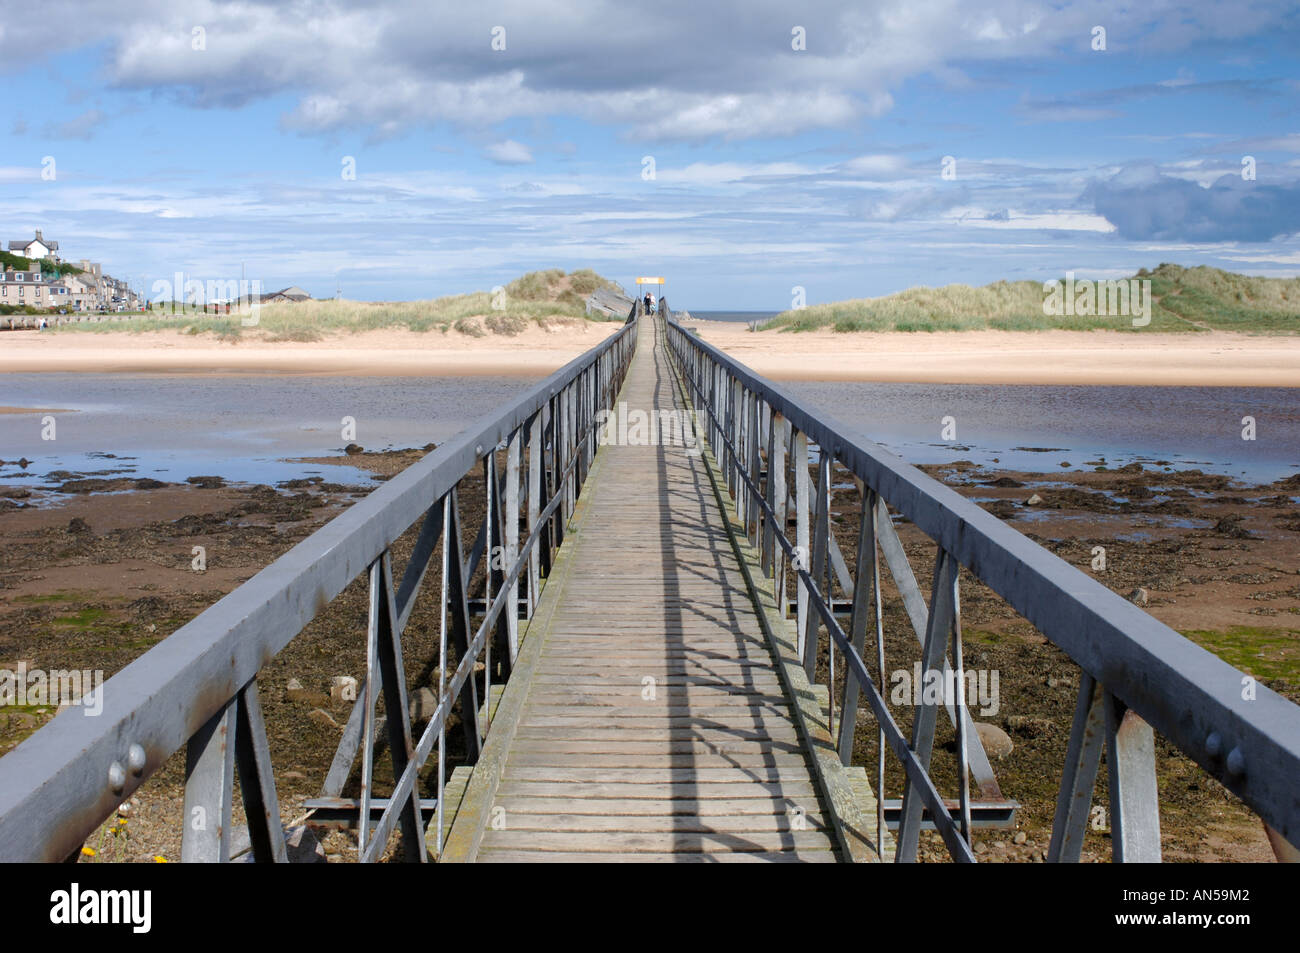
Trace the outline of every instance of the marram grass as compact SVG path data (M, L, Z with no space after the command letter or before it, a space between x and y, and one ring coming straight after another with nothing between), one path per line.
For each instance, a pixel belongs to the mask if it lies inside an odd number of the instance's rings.
M212 334L221 339L236 339L252 331L274 342L309 342L329 335L397 328L413 331L464 334L477 337L494 334L514 336L534 324L544 327L586 321L585 300L598 286L618 287L586 268L567 274L560 269L525 274L505 287L504 295L479 292L408 302L364 302L332 299L261 305L256 327L244 326L242 316L205 314L196 308L171 310L158 307L148 314L120 321L83 322L60 325L51 329L63 333L142 333L159 330L177 330L192 334Z
M940 287L916 287L892 295L822 304L784 312L763 326L761 330L796 331L827 329L843 332L859 331L1068 330L1104 329L1138 331L1189 332L1224 330L1269 333L1293 333L1300 328L1300 279L1250 277L1204 266L1189 268L1164 263L1153 271L1141 270L1132 278L1151 281L1152 310L1150 324L1135 328L1129 316L1044 314L1044 284L1035 281L997 282L981 287L957 284ZM1093 278L1082 272L1076 278Z

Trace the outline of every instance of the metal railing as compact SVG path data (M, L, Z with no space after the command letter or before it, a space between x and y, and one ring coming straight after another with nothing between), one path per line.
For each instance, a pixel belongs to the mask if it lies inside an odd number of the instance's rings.
M1103 747L1107 750L1113 859L1120 861L1160 860L1160 825L1153 728L1232 792L1291 844L1300 846L1300 708L1198 646L996 518L844 424L814 410L677 324L668 314L668 344L745 530L785 615L792 579L799 652L810 681L816 682L822 628L831 636L826 652L833 736L835 728L837 659L845 667L837 739L842 763L850 764L859 699L864 696L878 723L877 842L885 843L885 747L900 761L905 776L894 859L915 861L923 819L937 829L953 859L971 862L972 774L984 798L1001 799L991 768L967 708L958 573L963 566L1079 665L1082 672L1047 860L1076 862L1080 857ZM956 686L942 701L926 697L914 710L910 738L903 734L886 701L881 554L892 576L921 649L923 672L943 670L943 684ZM862 500L856 557L851 572L831 532L831 482L837 465L852 476ZM946 708L956 734L958 793L955 802L941 798L930 772L939 708ZM924 533L936 546L930 600L926 604L892 521L890 507ZM831 595L836 582L851 601L846 631ZM868 629L874 630L874 676L866 658Z
M442 844L447 722L457 701L471 764L485 736L474 664L484 657L483 717L490 718L493 653L504 676L518 651L519 614L530 617L596 450L595 414L612 406L636 346L635 314L605 341L429 454L316 532L97 688L97 718L71 707L0 760L0 861L59 861L76 858L85 839L173 753L187 746L182 861L228 861L231 853L233 792L236 767L255 861L285 861L287 854L257 683L258 672L349 584L365 573L369 583L366 675L324 785L322 797L338 799L360 752L359 855L363 862L383 858L391 835L400 826L406 860L426 860L425 813L417 775L438 748L434 850ZM436 552L441 552L440 673L436 708L420 738L412 737L401 638ZM487 509L470 552L465 554L458 489L482 464ZM385 801L373 791L378 697L382 691L394 784ZM413 552L396 586L390 550L396 540L422 520ZM454 673L446 677L449 642L457 655ZM481 562L484 568L480 591L468 591Z

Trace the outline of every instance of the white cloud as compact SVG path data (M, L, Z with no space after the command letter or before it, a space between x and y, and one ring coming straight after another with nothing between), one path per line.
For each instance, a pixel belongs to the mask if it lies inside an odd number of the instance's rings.
M888 154L870 154L856 157L842 163L841 167L844 171L857 175L864 175L874 177L891 177L906 170L908 166L907 161L900 156Z
M677 5L627 5L557 0L541 10L523 0L505 0L489 19L475 5L419 0L349 6L329 0L138 0L128 6L112 0L44 0L40 16L9 18L0 37L0 71L88 43L103 44L111 82L124 88L166 92L200 105L236 105L253 100L292 97L285 125L310 133L360 128L389 136L411 126L443 122L485 127L509 119L569 115L619 126L632 137L689 140L788 136L808 129L833 128L891 111L894 91L917 75L962 76L960 65L1005 59L1030 62L1084 49L1092 24L1123 21L1131 50L1158 43L1162 49L1268 31L1285 13L1281 6L1254 5L1242 16L1191 0L1156 0L1135 8L1121 0L1060 4L1046 0L993 0L975 11L955 0L871 1L848 6L834 0L803 0L796 20L807 29L807 51L792 51L787 23L794 14L785 0L727 0ZM1080 111L1047 104L1040 118L1103 119L1107 111ZM507 26L507 49L493 51L488 19ZM203 48L195 50L194 28L203 28ZM725 30L727 55L719 55L720 30Z
M1280 250L1273 253L1249 254L1224 254L1223 257L1231 261L1247 263L1263 263L1300 265L1300 251L1286 252Z
M1090 213L1070 211L1051 211L1039 213L1026 213L1007 210L1000 212L991 212L985 209L966 207L952 209L946 216L952 223L971 227L995 229L1030 229L1110 233L1116 231L1115 226L1102 216Z
M526 146L514 140L508 139L490 146L485 151L486 156L493 161L500 164L531 164L534 160L532 153Z
M40 167L12 166L0 166L0 182L22 182L40 180Z
M737 162L709 163L691 163L683 168L664 167L657 170L657 180L664 183L679 184L704 185L741 184L758 179L809 175L814 171L806 166L788 162L762 163L741 163Z

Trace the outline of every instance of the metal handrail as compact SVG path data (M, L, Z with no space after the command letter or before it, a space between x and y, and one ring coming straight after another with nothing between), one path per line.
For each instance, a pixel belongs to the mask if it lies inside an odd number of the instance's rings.
M459 697L472 760L482 739L473 666L495 628L507 668L517 646L517 611L519 585L527 579L529 614L595 452L595 412L611 406L635 350L635 319L601 343L457 435L374 491L105 682L91 706L67 709L0 760L0 861L59 861L75 857L86 838L183 744L187 746L184 860L230 860L230 817L236 761L256 860L285 860L285 849L256 681L260 670L359 575L370 574L367 676L325 787L341 786L360 746L363 759L361 860L379 859L396 824L402 823L408 859L424 860L424 833L416 774L439 742L438 820L442 820L445 732L453 701ZM438 543L443 542L443 659L450 629L461 656L453 677L442 684L435 714L418 743L410 736L400 638ZM383 690L396 787L374 832L369 828L376 693ZM457 488L482 461L490 503L473 554L462 554ZM509 568L488 570L485 614L477 629L471 629L467 584L483 554L501 545ZM420 536L399 586L394 585L389 547L423 516ZM507 447L507 473L498 478L495 458L501 446ZM518 541L519 521L526 516L529 533ZM103 701L97 718L83 715ZM490 700L490 663L484 692ZM520 489L526 454L527 485Z
M1007 525L851 428L816 410L666 317L669 343L734 497L738 515L758 548L785 611L787 565L801 547L802 565L794 572L801 650L811 680L817 657L817 625L824 624L849 667L845 705L856 705L856 691L863 691L907 777L896 859L913 860L920 821L918 795L954 857L968 859L970 805L966 763L960 763L962 835L938 806L925 769L933 742L934 713L919 709L910 745L903 739L862 658L863 636L874 610L878 641L881 635L877 551L881 549L899 585L928 661L946 664L946 642L952 634L958 679L962 678L957 566L964 566L1084 669L1048 859L1078 859L1103 739L1110 748L1112 834L1116 859L1159 859L1159 820L1150 729L1154 728L1243 801L1286 840L1300 846L1300 708L1187 639ZM846 633L829 605L830 540L827 508L830 470L837 462L859 480L864 495L853 617ZM930 609L923 604L888 516L887 503L938 545ZM786 471L807 488L810 443L817 447L817 539L810 550L808 536L812 491L803 490L797 509L801 540L786 539ZM983 751L972 740L959 689L956 716L959 758ZM846 765L851 751L852 717L839 737Z

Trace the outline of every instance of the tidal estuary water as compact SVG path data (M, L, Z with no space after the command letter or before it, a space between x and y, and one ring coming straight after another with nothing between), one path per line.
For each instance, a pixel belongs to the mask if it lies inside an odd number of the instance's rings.
M0 414L0 485L39 484L50 471L123 474L178 482L195 475L219 475L230 481L267 483L322 474L321 465L299 462L297 458L343 454L342 418L356 419L355 442L370 450L419 447L444 441L528 386L524 378L381 378L31 374L0 377L0 406L55 408L55 440L44 440L41 414ZM1260 484L1300 472L1300 389L1011 386L798 382L784 388L915 464L967 459L992 468L1064 471L1130 463L1222 473ZM345 467L329 467L328 479L365 481L369 477ZM1242 439L1242 417L1255 418L1255 440ZM945 418L952 418L953 439L944 439Z

